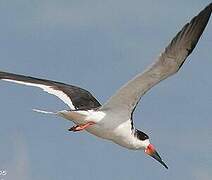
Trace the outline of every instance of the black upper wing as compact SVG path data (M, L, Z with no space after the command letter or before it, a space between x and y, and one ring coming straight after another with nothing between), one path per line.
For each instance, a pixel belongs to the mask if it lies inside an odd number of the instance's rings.
M70 85L63 83L49 80L36 78L28 76L26 76L4 72L0 71L0 79L3 80L17 83L30 86L38 87L42 89L47 92L56 96L66 103L72 110L82 110L93 109L101 106L101 104L95 99L91 93L86 90L76 86Z

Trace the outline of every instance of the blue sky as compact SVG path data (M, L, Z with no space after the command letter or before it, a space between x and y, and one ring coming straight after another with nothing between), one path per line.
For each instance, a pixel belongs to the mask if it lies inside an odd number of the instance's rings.
M199 43L178 74L159 84L144 96L137 108L134 118L136 127L147 133L170 168L167 170L142 152L128 150L106 141L97 138L84 132L71 133L66 130L73 124L61 118L39 114L31 111L32 107L56 111L68 108L55 97L42 92L38 89L20 86L0 81L0 105L1 109L0 128L0 170L6 169L8 173L3 180L26 180L91 179L120 179L125 180L148 179L197 180L201 179L208 180L212 178L212 155L212 128L211 66L212 21L211 19ZM124 83L148 66L181 28L186 23L211 1L205 0L181 0L177 1L163 0L158 1L148 0L115 0L100 1L94 0L62 1L48 0L44 1L38 0L0 1L0 70L60 81L80 86L89 90L103 103Z

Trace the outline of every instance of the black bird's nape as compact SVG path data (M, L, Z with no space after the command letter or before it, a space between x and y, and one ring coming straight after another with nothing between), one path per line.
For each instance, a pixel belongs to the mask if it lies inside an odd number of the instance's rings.
M135 129L135 133L134 134L138 139L143 141L150 138L149 137L149 136L143 132L137 129Z

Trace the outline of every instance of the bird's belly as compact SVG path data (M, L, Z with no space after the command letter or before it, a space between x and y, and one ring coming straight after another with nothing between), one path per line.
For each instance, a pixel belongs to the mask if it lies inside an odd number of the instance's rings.
M112 117L104 117L104 113L100 112L98 112L93 116L89 116L89 112L65 111L61 111L61 116L67 119L71 120L76 124L84 124L90 121L97 123L85 129L88 132L100 138L106 139L112 141L117 144L121 146L125 147L129 149L135 149L135 147L133 143L134 141L134 136L132 135L131 122L132 121L128 120L120 124L116 124L115 117L111 118Z
M106 128L105 126L97 125L93 125L93 126L86 129L86 131L87 131L92 134L98 137L112 141L117 144L123 147L130 149L136 149L134 143L134 137L132 134L132 130L125 127L127 125L123 125L123 123L120 127L114 128Z
M113 137L113 130L109 129L105 129L107 128L100 126L102 125L94 124L96 125L92 125L92 127L86 128L86 132L87 131L92 134L98 137L105 139L111 140Z

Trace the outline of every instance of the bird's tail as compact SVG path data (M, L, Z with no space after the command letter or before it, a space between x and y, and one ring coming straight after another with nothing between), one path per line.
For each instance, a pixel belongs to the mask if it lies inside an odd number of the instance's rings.
M50 114L57 115L59 113L57 112L52 112L43 110L35 109L31 109L34 111L40 113L46 114Z
M36 109L31 109L35 112L42 113L43 114L47 114L59 116L65 118L65 119L70 121L70 118L66 115L71 111L63 110L55 112L48 111L44 110Z

